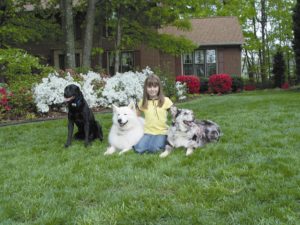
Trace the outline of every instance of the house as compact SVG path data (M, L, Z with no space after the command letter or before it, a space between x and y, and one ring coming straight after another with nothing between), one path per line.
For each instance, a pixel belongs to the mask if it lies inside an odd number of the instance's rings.
M177 75L182 74L188 75L193 74L203 77L207 77L213 74L219 73L217 74L226 73L232 75L241 75L241 53L244 40L241 27L237 18L235 17L209 17L211 18L191 19L192 31L180 31L173 27L166 27L159 32L170 34L177 36L182 36L194 42L199 47L190 53L184 54L180 57L175 59L175 64L173 73Z
M191 19L192 30L188 31L179 30L174 27L166 27L158 31L161 33L165 33L177 36L183 36L192 41L199 47L192 52L184 54L180 56L174 56L161 52L160 50L151 48L145 45L142 45L135 49L129 49L121 52L120 57L120 71L123 72L140 68L144 68L148 66L151 68L158 67L172 75L197 75L203 77L207 77L213 74L220 73L226 73L232 75L241 75L241 57L242 45L244 41L242 30L237 18L229 16L230 17L213 17L197 19ZM64 69L64 63L63 44L57 41L55 42L44 42L26 45L24 48L31 53L38 56L42 56L47 64L54 66L57 68ZM94 47L101 47L105 51L99 56L92 58L92 67L101 66L108 73L114 75L113 54L113 45L109 40L107 32L103 29L94 40ZM76 34L76 65L80 67L82 59L82 49L81 45L83 36L77 25Z
M159 30L160 33L165 33L177 36L182 36L194 42L199 47L193 51L195 52L184 54L178 57L166 54L156 49L153 49L143 45L133 51L123 51L121 55L121 60L120 71L124 72L129 69L133 69L137 67L142 68L149 66L150 68L159 67L170 74L177 75L195 75L203 77L207 77L213 74L226 73L232 75L241 75L241 57L242 45L244 41L242 30L237 18L232 16L226 17L213 17L197 19L191 19L191 23L192 29L189 31L183 31L173 27L167 27ZM113 59L110 49L105 49L103 56L103 66L110 74L114 74Z

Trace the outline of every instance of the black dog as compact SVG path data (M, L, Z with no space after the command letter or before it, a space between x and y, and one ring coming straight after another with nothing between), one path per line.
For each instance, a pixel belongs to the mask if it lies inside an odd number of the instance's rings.
M71 142L74 128L74 122L78 128L78 132L74 135L75 139L84 139L86 148L91 141L97 138L101 141L103 140L102 128L99 123L95 120L93 113L89 107L80 90L79 87L73 84L71 84L65 87L64 92L65 101L68 107L68 134L67 141L65 147L71 146Z

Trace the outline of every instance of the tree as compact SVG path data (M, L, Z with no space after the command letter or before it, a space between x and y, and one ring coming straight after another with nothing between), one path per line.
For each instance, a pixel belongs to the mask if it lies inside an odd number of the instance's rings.
M286 68L284 59L283 54L281 50L277 50L276 54L274 56L273 61L273 65L274 83L275 87L277 87L281 88L281 85L284 83L285 79L285 70Z
M294 55L293 54L293 49L292 45L293 39L293 20L291 12L293 10L295 1L293 0L290 1L274 0L269 2L269 17L271 18L270 23L270 28L268 38L269 38L268 43L269 41L269 48L271 52L277 48L274 45L280 44L282 52L285 59L286 65L287 67L286 74L289 79L294 75L292 66L294 65L293 60Z
M156 1L149 1L127 0L122 1L116 0L105 1L107 13L108 24L112 30L114 45L114 62L115 72L118 72L119 68L120 53L122 49L128 48L132 48L140 44L146 44L151 47L159 49L164 52L177 55L186 51L190 51L196 47L192 42L182 38L176 38L169 35L160 34L158 31L161 26L172 25L183 28L187 28L191 25L184 19L185 11L190 9L187 7L188 1L178 1L162 0L158 2ZM170 43L173 43L172 48L170 47Z
M37 41L41 40L45 38L50 39L59 36L59 27L54 18L53 17L52 11L42 12L36 2L32 0L33 8L32 10L26 10L25 4L29 1L21 0L16 1L12 0L0 0L0 48L8 48L13 45L25 44L30 41Z
M300 0L297 0L297 2L294 9L293 16L293 26L294 36L293 47L295 55L296 67L296 83L299 84L300 82Z
M74 30L73 15L72 0L60 0L60 5L62 21L62 25L64 33L65 45L65 50L66 68L74 68L76 67L75 58L75 49Z
M260 5L261 5L260 9L261 15L260 14L260 19L256 19L259 21L261 29L261 48L259 49L260 67L262 84L264 85L266 82L267 78L267 74L266 67L267 67L266 62L267 61L266 56L266 49L267 45L266 40L266 35L267 31L266 28L268 20L268 17L266 9L266 0L260 0Z
M88 4L86 16L86 23L84 39L83 52L83 67L91 67L91 56L93 40L93 36L94 32L93 32L95 21L95 5L97 1L98 0L88 0Z

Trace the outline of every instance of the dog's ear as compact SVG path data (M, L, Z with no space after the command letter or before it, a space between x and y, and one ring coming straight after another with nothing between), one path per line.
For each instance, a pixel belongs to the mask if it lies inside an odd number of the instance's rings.
M172 117L176 117L178 110L178 108L177 107L173 105L174 106L171 106L170 110Z
M83 93L81 92L80 87L74 84L75 94L76 92L75 96L76 94L76 98L81 97L83 97Z
M81 87L78 87L79 95L83 97L83 94L80 88Z
M128 106L131 110L136 111L135 104L133 101L131 101Z
M112 104L112 106L113 112L117 112L118 108L116 105Z

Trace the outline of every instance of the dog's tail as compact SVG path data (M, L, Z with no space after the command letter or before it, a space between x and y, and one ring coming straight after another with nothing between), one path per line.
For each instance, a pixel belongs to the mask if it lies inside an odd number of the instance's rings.
M97 134L96 136L98 137L101 142L102 142L104 137L103 136L102 126L100 125L98 121L94 121L96 122Z
M216 141L217 143L220 139L220 137L224 134L221 131L220 126L216 123L210 120L203 120L199 121L199 124L204 127L205 131L205 135L208 142Z

